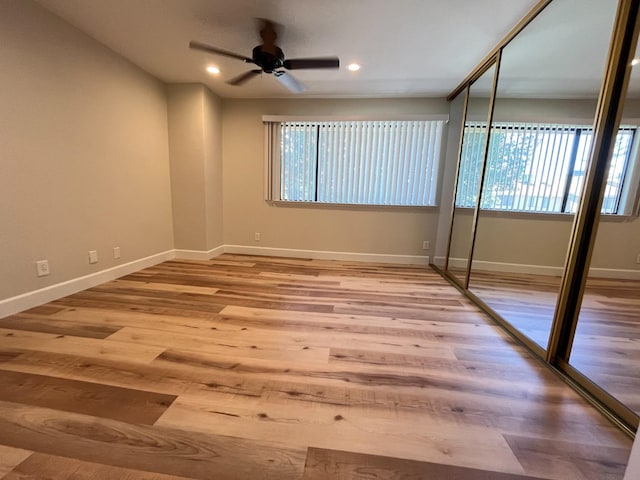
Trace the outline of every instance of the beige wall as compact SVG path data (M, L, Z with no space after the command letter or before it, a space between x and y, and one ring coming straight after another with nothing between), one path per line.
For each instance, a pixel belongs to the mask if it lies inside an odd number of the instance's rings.
M564 266L573 218L572 216L552 215L541 215L529 216L521 214L512 215L491 212L481 214L478 221L476 247L474 254L474 259L491 262L560 267Z
M169 139L173 217L175 248L180 249L206 251L222 245L222 181L221 108L219 99L202 84L175 84L167 86L167 97L169 124Z
M618 221L614 219L606 219L601 222L598 231L598 235L595 244L591 266L595 268L606 268L636 270L640 272L640 263L637 263L637 259L640 254L640 219L636 218L628 218L623 221Z
M456 259L467 259L470 251L473 219L473 210L456 208L455 211L454 221L452 226L451 233L450 257Z
M0 300L171 249L173 245L170 195L166 105L162 84L139 69L30 1L0 1L0 286ZM36 278L35 260L50 260L51 276ZM99 264L88 265L88 250L99 252ZM122 258L116 261L111 250L121 246Z
M477 259L486 261L560 267L564 266L574 216L551 216L547 218L541 215L526 217L494 215L489 214L479 219L477 247ZM604 218L600 225L591 265L594 268L621 270L640 270L640 264L636 263L637 256L640 252L640 220L636 218L628 218L624 220L609 218Z
M224 244L223 232L223 171L222 148L222 103L220 99L205 87L204 94L204 147L205 169L205 197L207 217L207 251L220 246Z
M260 247L399 255L423 255L431 253L422 250L423 239L434 244L438 215L436 209L413 209L368 207L276 206L265 203L263 181L264 157L264 129L261 115L364 115L409 113L414 114L447 114L449 106L443 99L333 100L240 100L224 99L223 104L224 217L224 244ZM261 242L254 241L254 232L261 232Z

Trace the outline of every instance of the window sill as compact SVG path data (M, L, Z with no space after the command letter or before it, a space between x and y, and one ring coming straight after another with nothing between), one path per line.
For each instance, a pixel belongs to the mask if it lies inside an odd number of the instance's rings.
M570 213L554 213L536 212L518 211L494 210L480 209L480 215L498 218L533 219L540 219L557 220L561 221L566 220L573 220L576 214ZM600 221L611 222L628 222L636 220L639 216L635 215L625 215L601 214ZM475 210L474 208L464 207L455 207L456 210L461 210L466 213L472 214Z
M326 209L354 210L358 211L375 210L394 210L424 212L435 212L439 211L439 206L412 206L390 205L360 204L327 203L319 202L299 202L276 200L265 200L269 205L277 207L311 208Z

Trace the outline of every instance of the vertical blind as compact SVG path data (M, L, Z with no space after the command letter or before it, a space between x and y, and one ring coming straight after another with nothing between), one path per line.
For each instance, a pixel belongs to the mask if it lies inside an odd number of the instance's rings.
M590 127L574 125L522 123L497 123L492 125L480 208L498 210L525 211L549 213L573 213L577 211L588 163L593 131ZM486 123L467 123L465 127L456 201L458 207L474 207L480 182L480 171L486 135ZM621 127L617 136L606 189L602 212L614 214L619 212L624 179L628 166L635 128Z
M436 204L437 176L444 121L420 120L399 121L334 121L312 122L282 122L278 124L280 135L280 201L356 204L424 206Z

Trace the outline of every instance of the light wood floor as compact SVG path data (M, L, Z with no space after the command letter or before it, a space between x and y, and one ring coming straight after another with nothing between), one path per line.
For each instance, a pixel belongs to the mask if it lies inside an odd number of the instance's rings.
M469 286L469 290L485 302L485 303L536 343L546 349L553 320L556 305L561 284L561 277L555 276L488 271L473 269Z
M640 281L634 280L595 278L590 277L587 282L575 337L569 363L636 413L640 414ZM559 277L479 271L472 272L470 290L509 322L542 347L546 349L561 281Z
M0 478L129 479L401 479L513 480L528 478L567 480L622 479L632 441L613 426L557 377L533 359L438 274L426 268L323 261L226 255L210 261L171 261L0 321Z

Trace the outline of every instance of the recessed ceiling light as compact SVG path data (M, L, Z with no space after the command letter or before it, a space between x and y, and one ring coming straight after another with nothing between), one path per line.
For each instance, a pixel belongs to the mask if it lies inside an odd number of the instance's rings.
M362 67L358 64L356 63L352 63L347 66L347 68L348 70L353 72L357 71Z
M640 58L634 58L631 62L631 66L636 66L636 65L640 64Z
M211 74L212 74L216 75L220 73L220 69L218 67L214 66L209 66L205 69Z

